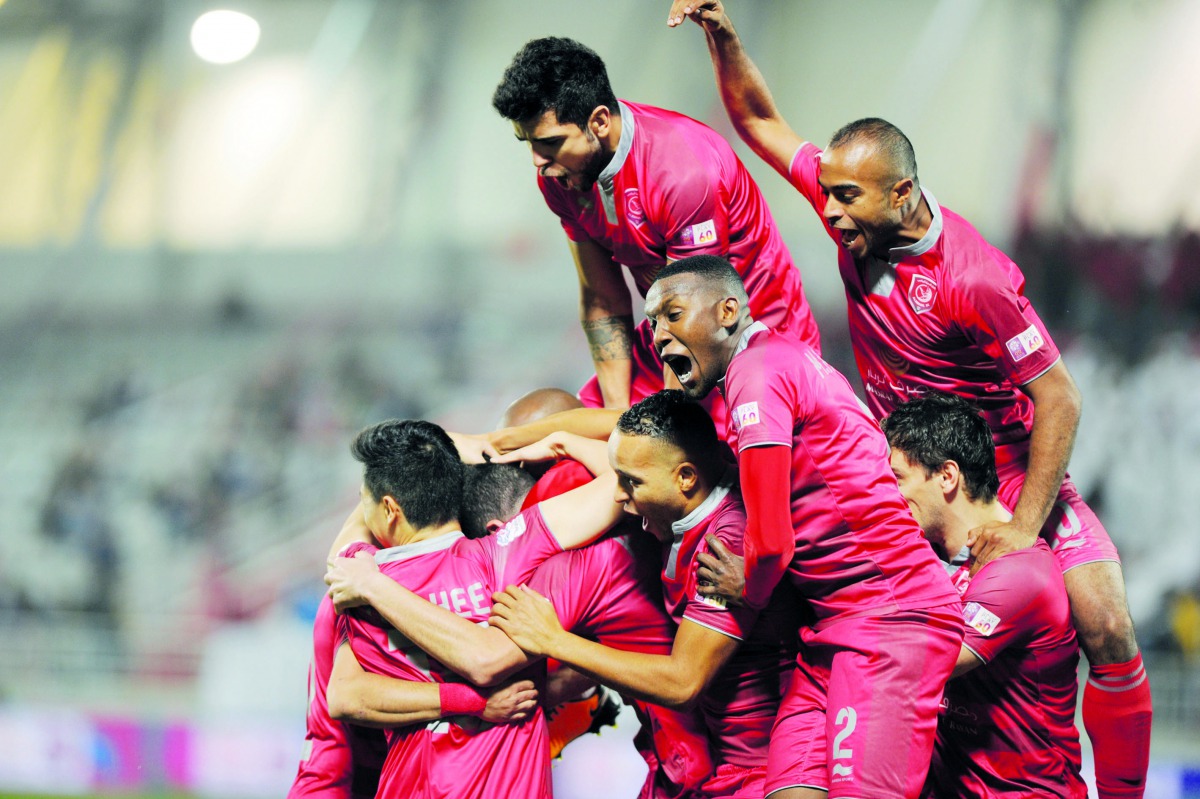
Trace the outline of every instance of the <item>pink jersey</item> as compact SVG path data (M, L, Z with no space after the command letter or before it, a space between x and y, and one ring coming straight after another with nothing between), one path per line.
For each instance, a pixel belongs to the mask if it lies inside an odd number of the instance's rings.
M799 592L811 602L820 627L837 619L935 607L958 601L954 589L903 500L889 464L887 439L854 394L844 377L805 345L755 323L745 331L727 371L724 387L729 413L729 442L739 455L749 447L779 445L791 449L791 511L797 546L788 571Z
M381 730L342 723L330 718L326 695L338 643L337 618L331 600L327 594L319 604L314 623L313 641L314 649L308 680L309 704L304 752L295 780L287 799L370 799L375 796L381 768L387 751L386 738Z
M819 350L819 334L802 289L801 280L760 191L728 142L711 128L680 114L650 106L620 101L622 129L617 151L590 192L581 193L539 176L539 184L548 205L560 219L567 235L573 242L594 241L613 254L614 261L628 268L640 293L644 297L658 270L668 261L701 254L725 255L745 281L752 314L774 328L787 331Z
M912 245L891 249L889 262L871 258L861 264L839 246L838 262L846 293L851 340L871 411L880 419L907 400L934 390L962 395L977 406L992 429L1002 479L1008 471L1024 471L1034 410L1030 399L1018 388L1045 373L1059 358L1059 352L1024 292L1024 278L1017 265L986 241L965 219L939 205L929 191L922 190L934 218L925 237ZM801 147L792 161L790 180L820 215L827 201L819 183L821 150L809 142ZM831 237L839 242L839 234L824 223Z
M663 655L671 651L677 627L675 621L664 611L659 573L660 547L652 537L639 530L611 535L590 546L553 556L540 566L529 585L550 599L565 630L617 649ZM641 796L657 798L682 796L706 779L713 769L707 734L692 711L677 711L636 701L634 705L642 726L634 743L651 768Z
M672 525L673 542L664 547L664 566L661 574L663 597L668 612L679 624L685 619L743 642L700 698L700 706L706 719L718 764L726 763L743 769L766 766L771 729L795 662L798 646L799 604L786 587L780 588L763 611L757 612L748 607L732 607L698 594L698 554L709 551L704 536L713 534L735 555L742 556L746 516L737 485L736 471L731 469L726 477L694 511Z
M471 715L388 731L389 750L380 781L379 797L416 797L425 799L503 795L521 799L544 799L550 797L549 746L544 717L540 707L533 718L519 725L490 725ZM493 535L471 541L458 532L374 553L381 571L415 593L478 624L489 620L492 593L508 585L526 582L540 563L562 551L537 506L519 514ZM402 679L429 682L462 681L396 630L382 624L374 610L358 608L342 617L354 653L364 670Z
M1013 552L988 563L966 583L964 596L965 644L984 664L946 684L928 787L932 797L984 796L1009 798L1047 796L1083 799L1088 793L1080 775L1081 753L1075 722L1078 650L1062 573L1048 545L1040 539L1032 548Z

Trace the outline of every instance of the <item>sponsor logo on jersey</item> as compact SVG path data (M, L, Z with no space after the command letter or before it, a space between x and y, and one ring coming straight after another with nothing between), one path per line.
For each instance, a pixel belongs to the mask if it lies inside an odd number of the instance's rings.
M908 301L915 313L920 314L926 313L932 309L937 299L937 286L935 281L927 276L918 274L913 276L908 292Z
M686 227L682 230L678 237L680 244L700 246L716 242L717 238L714 220L709 220Z
M627 222L634 227L639 227L643 224L645 217L638 190L635 188L625 189L625 214Z
M760 420L758 406L758 402L750 402L737 406L734 410L733 416L736 428L740 430L748 426L758 424Z
M498 546L503 547L508 546L511 542L520 537L526 532L526 523L524 515L519 515L513 519L502 527L496 534L496 541Z
M884 349L880 349L878 353L883 364L893 375L897 376L906 374L910 367L910 362L902 356L890 350Z
M1019 362L1044 346L1045 340L1035 325L1031 325L1027 329L1006 342L1007 349L1014 362Z
M1001 621L999 617L976 602L968 602L964 608L964 620L967 625L977 630L981 635L988 637L993 633Z
M725 598L720 596L707 596L696 593L693 600L715 608L722 609L727 609L727 604Z

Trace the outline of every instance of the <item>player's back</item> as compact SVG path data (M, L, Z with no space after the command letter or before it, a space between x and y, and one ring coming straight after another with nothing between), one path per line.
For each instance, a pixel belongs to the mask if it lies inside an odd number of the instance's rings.
M534 799L550 796L549 749L544 716L540 707L526 723L493 726L473 716L451 717L425 725L414 725L389 731L389 750L380 781L379 796L430 799L492 796L501 785L505 796ZM417 594L475 623L485 623L490 615L491 595L510 581L522 583L556 546L536 508L517 517L498 533L485 539L469 540L457 532L412 544L376 551L375 558L382 572ZM459 682L463 681L367 609L353 609L354 621L348 624L350 640L356 656L367 671L405 679L429 682ZM539 679L543 668L530 675Z
M966 631L965 646L978 655L984 664L947 683L930 780L937 796L985 795L1013 799L1036 796L1083 798L1087 792L1080 774L1080 745L1075 725L1078 649L1060 567L1046 543L1039 540L1034 547L1008 554L987 564L970 581L963 596Z
M739 455L752 446L788 446L792 453L791 513L797 548L788 571L799 592L810 601L821 626L835 619L952 604L958 598L937 558L924 539L901 494L889 465L887 440L842 375L806 345L755 324L730 364L726 380L727 403L730 407L730 441Z

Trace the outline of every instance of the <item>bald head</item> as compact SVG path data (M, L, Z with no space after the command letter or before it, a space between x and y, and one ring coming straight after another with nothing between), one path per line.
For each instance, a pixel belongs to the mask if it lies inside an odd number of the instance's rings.
M547 387L533 390L511 403L501 417L498 428L515 427L530 423L554 414L583 407L582 402L574 395L560 388Z
M847 124L833 134L827 149L832 150L864 145L880 158L884 173L880 178L887 186L910 177L915 186L919 186L915 153L910 141L897 127L886 121L878 118L865 118Z

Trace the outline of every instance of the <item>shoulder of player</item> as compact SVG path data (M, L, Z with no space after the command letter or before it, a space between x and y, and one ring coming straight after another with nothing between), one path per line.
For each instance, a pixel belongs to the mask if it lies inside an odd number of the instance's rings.
M966 289L989 282L999 274L1005 274L1015 266L1010 258L992 244L965 218L942 206L943 226L938 248L940 260L937 272L940 288L950 291Z
M1047 547L1036 546L1008 553L987 563L972 579L964 596L964 600L970 600L974 594L978 594L985 590L999 589L1028 596L1051 595L1060 589L1062 580L1057 560Z

